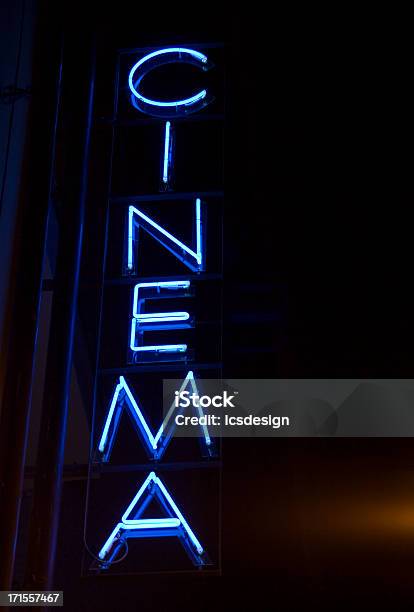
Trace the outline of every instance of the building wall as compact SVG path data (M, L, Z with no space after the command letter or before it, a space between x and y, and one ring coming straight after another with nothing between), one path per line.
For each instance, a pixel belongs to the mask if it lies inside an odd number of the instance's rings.
M10 300L10 284L12 277L13 250L18 237L16 233L17 213L19 200L30 96L23 93L15 98L4 95L4 90L11 86L25 91L31 84L33 35L35 18L35 0L4 0L0 4L0 54L1 58L0 87L2 93L0 105L0 391L2 386L4 368L2 365L7 357L7 309L12 307Z

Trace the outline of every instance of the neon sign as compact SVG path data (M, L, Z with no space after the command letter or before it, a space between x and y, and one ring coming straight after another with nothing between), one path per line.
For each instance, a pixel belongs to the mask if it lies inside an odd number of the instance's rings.
M172 135L171 122L167 121L165 124L164 149L163 162L162 179L163 185L167 188L169 184L170 175L172 159L173 136Z
M152 459L159 460L163 455L173 433L175 421L172 417L176 407L173 401L170 409L167 413L158 431L155 436L151 431L139 405L123 376L121 376L113 394L107 416L99 442L98 449L102 456L102 461L109 461L123 409L127 407L143 443L148 453ZM183 393L189 385L193 393L200 395L192 371L190 371L185 378L178 392ZM211 447L212 443L207 426L202 426L202 433L206 446ZM199 416L203 416L203 409L198 407Z
M196 107L192 110L198 109L197 104L203 101L207 95L207 91L204 89L192 96L187 98L171 101L159 101L147 98L139 92L139 86L146 75L155 68L170 63L187 63L194 64L200 67L204 70L208 68L208 58L203 54L197 51L190 49L178 47L169 48L157 50L144 56L131 68L128 80L128 84L133 96L132 100L135 105L135 98L144 105L142 110L146 113L145 106L154 107L161 109L187 109L190 107Z
M141 296L144 291L152 297L158 297L162 298L162 293L183 289L187 290L190 286L190 281L187 280L183 281L167 281L161 282L139 283L134 287L133 317L131 323L130 350L139 353L143 351L147 353L174 353L178 352L185 353L187 350L187 344L165 345L159 345L147 346L143 345L144 331L184 329L191 326L190 317L190 313L182 311L178 312L154 313L143 313L142 310L145 304L146 298L138 297L139 289ZM139 342L137 345L137 334L139 338Z
M203 565L205 561L205 553L204 549L163 483L155 473L151 472L139 489L122 516L121 520L115 527L99 553L101 559L106 559L110 562L121 545L121 538L164 537L173 535L178 536L196 565ZM145 508L154 496L155 496L170 518L163 519L140 519ZM132 514L133 518L129 518Z
M203 253L204 249L203 237L202 206L200 198L196 198L194 205L194 224L196 237L195 242L195 250L189 247L143 212L134 206L129 206L128 223L127 260L127 272L132 273L136 273L136 259L135 248L137 241L137 233L141 227L144 230L186 265L191 271L198 272L203 271L204 261Z
M134 373L149 367L162 380L171 367L181 367L184 373L179 391L199 395L197 368L190 367L194 347L181 337L183 333L193 332L197 325L197 291L206 271L207 252L206 215L209 204L209 192L186 194L191 209L189 218L178 218L172 227L156 204L148 211L142 198L131 198L125 209L125 230L123 248L122 274L131 287L129 318L126 322L128 359L122 372L113 382L111 394L99 426L94 448L94 461L101 466L110 465L118 447L121 423L132 425L138 445L144 449L149 462L145 480L137 478L136 492L132 498L121 500L116 519L102 537L97 557L100 570L106 570L123 559L120 555L129 540L137 541L154 538L177 537L194 566L203 566L210 563L205 547L192 525L192 517L186 513L186 499L178 499L168 477L158 475L176 427L176 418L188 408L176 404L174 397L160 424L154 428L151 407L147 402L145 377L138 385L131 381L129 371L133 365ZM132 109L156 118L161 131L159 196L153 201L161 201L171 193L175 145L180 135L172 117L183 121L188 113L197 113L213 100L206 87L187 97L171 100L158 100L143 94L145 75L161 66L176 63L191 64L204 71L213 67L206 54L197 50L180 47L168 47L138 56L129 71L127 81ZM142 240L144 236L162 247L183 270L184 276L170 275L155 279L142 276L142 268L146 255ZM206 424L200 426L201 458L217 458L217 449ZM151 515L153 501L159 504L163 517ZM192 239L185 238L182 226L188 231L189 224L192 230ZM193 407L199 417L203 416L203 407Z

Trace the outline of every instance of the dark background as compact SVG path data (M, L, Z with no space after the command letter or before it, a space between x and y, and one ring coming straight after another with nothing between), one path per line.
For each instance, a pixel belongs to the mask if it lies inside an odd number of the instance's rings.
M89 39L96 37L98 71L107 66L109 82L116 48L176 43L224 42L226 46L226 81L224 309L224 372L226 377L400 377L413 377L412 221L412 136L410 38L405 26L406 17L347 9L335 14L325 11L273 10L266 4L233 8L215 4L142 6L135 3L93 4L63 4L57 15L49 3L41 3L42 37L63 26L72 56L70 68L74 73ZM64 589L67 609L231 609L317 608L356 605L399 609L413 601L412 568L414 557L414 458L411 439L289 440L226 440L223 451L222 576L80 577L85 480L68 477L64 488L56 585ZM94 281L100 262L99 234L88 233L92 222L88 216L77 334L86 334L86 351L93 362L94 332L88 325L97 291ZM69 127L77 122L75 109L62 127L61 147L70 149Z

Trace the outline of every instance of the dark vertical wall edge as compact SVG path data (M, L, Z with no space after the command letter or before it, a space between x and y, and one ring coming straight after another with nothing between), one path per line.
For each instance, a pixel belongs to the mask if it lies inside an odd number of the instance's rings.
M2 510L2 520L0 524L0 589L9 589L12 585L15 552L19 519L30 412L34 359L37 335L45 241L51 189L51 163L55 137L57 105L59 93L61 35L58 27L51 29L48 25L46 12L40 11L38 18L34 60L32 102L29 112L28 135L23 166L17 225L15 252L16 262L12 268L15 278L13 298L9 301L10 325L0 427L0 506Z
M73 39L68 34L65 38L63 89L67 98L67 105L63 111L63 124L68 132L68 140L63 182L63 192L60 214L60 233L46 371L41 428L30 535L28 561L26 576L27 583L36 589L45 590L52 588L62 486L62 479L74 342L74 338L85 210L94 89L95 53L95 42L89 37ZM85 62L81 68L73 60L72 45L83 45L85 50ZM79 125L78 116L83 118Z

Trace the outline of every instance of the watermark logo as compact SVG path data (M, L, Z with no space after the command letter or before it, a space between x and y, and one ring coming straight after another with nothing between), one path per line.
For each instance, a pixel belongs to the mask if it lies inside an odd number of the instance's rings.
M226 390L221 394L212 396L207 394L203 395L199 395L195 393L191 393L187 391L175 391L175 395L174 404L176 408L186 408L192 405L193 407L200 408L206 408L210 407L219 408L235 408L233 401L237 392L230 396Z

